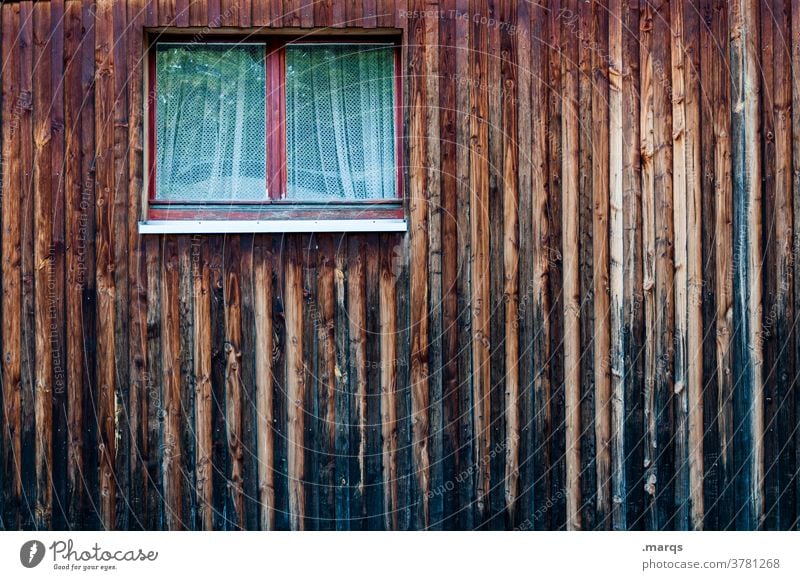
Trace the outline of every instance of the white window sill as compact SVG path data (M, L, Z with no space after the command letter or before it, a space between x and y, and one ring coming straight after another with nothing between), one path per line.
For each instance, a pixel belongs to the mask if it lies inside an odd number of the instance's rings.
M139 221L139 234L230 234L263 233L347 233L407 232L407 222L403 219L352 219L306 220L299 219L295 220L173 220Z

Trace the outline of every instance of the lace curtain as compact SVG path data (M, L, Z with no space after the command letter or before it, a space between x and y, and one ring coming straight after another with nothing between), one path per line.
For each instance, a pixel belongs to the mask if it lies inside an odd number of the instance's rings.
M286 46L287 198L294 200L377 199L395 197L394 68L393 48L381 45L333 45L318 44Z
M156 106L157 125L156 198L164 201L179 200L201 201L214 200L262 200L266 198L265 49L263 45L204 44L200 45L163 43L158 45L156 60L157 89Z

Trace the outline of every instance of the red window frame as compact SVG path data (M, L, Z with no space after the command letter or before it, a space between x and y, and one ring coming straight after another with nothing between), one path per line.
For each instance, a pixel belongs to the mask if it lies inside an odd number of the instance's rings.
M147 220L197 220L340 219L396 219L404 217L403 166L403 92L401 68L401 47L397 39L355 35L310 37L257 35L208 35L202 39L202 44L264 44L266 57L266 153L267 197L263 200L233 201L159 200L156 195L157 154L156 149L156 112L158 89L156 74L156 48L159 43L196 44L196 39L179 34L161 34L150 42L148 49L148 144L147 167L148 173ZM377 44L392 45L394 52L394 85L396 197L391 199L298 201L286 198L287 181L285 59L285 48L295 43L310 44Z

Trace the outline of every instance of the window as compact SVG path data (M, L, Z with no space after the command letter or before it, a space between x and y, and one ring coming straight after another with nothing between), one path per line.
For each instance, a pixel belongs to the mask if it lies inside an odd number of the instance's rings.
M148 80L148 189L146 219L139 228L143 233L165 231L167 222L181 231L204 229L195 226L213 224L214 231L236 231L230 224L257 231L348 230L353 228L365 231L404 229L400 164L400 102L397 45L371 40L317 40L233 39L225 37L199 42L161 36L150 48Z

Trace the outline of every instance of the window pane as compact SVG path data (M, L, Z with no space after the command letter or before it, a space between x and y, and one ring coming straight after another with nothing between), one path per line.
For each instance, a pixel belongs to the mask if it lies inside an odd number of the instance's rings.
M156 57L157 92L156 109L157 123L156 196L157 200L187 200L196 201L223 200L264 200L266 195L265 51L262 45L201 44L186 45L163 43L158 45Z
M394 48L383 45L318 45L293 45L286 48L287 146L287 197L294 200L375 199L396 197L395 184L394 65Z

